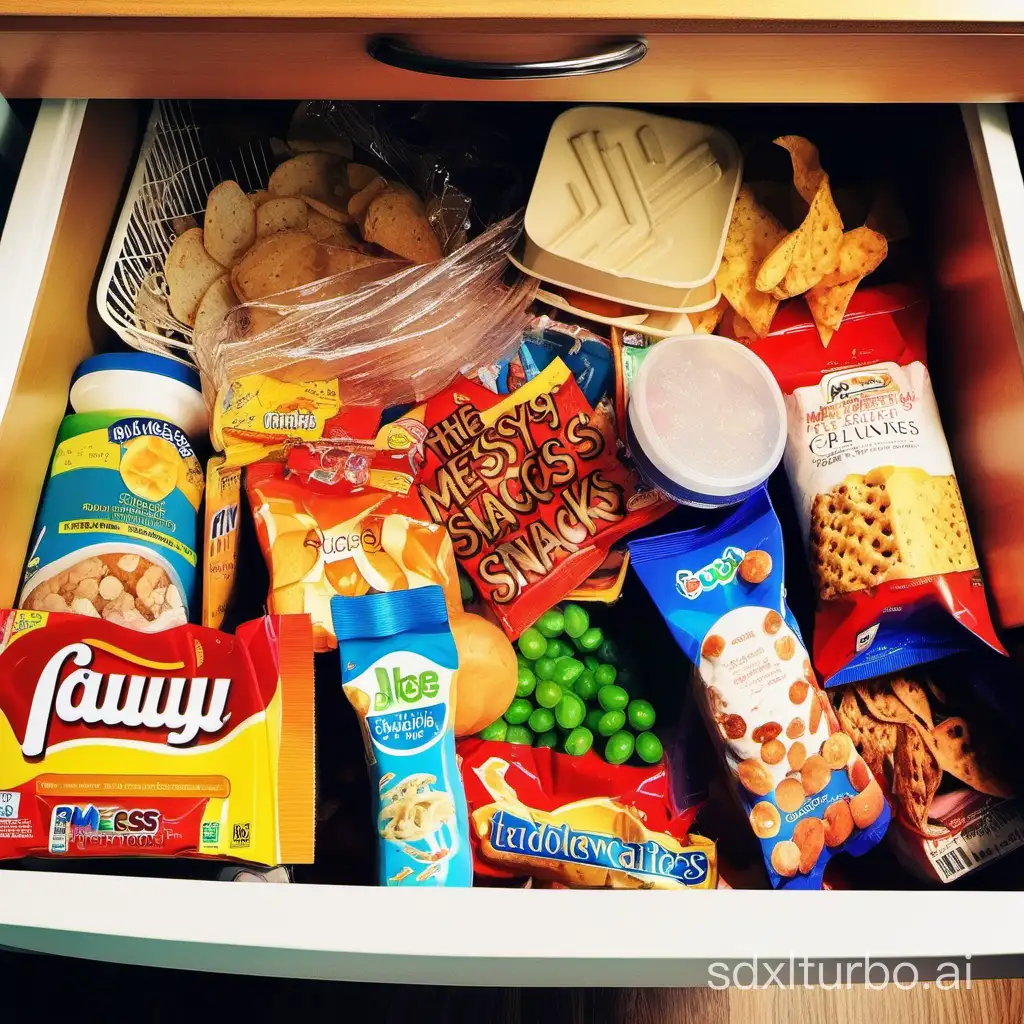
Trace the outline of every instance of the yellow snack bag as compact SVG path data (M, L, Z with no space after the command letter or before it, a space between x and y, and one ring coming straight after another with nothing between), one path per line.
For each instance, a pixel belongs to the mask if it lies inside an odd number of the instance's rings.
M232 591L237 564L238 532L240 512L241 468L228 466L224 456L213 456L207 466L204 562L202 608L202 625L216 629L221 627Z

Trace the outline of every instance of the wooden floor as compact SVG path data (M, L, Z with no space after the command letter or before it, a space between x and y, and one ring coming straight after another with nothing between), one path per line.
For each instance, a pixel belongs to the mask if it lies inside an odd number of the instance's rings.
M979 981L969 990L942 992L934 990L768 991L756 992L691 990L455 989L309 982L160 970L0 952L0 976L16 981L20 991L40 996L55 989L69 994L75 1021L109 1020L112 1005L150 1024L177 1024L184 1019L219 1020L281 1019L338 1024L424 1024L435 1021L445 1024L535 1024L548 1021L569 1024L774 1024L788 1024L797 1018L820 1024L967 1024L1017 1024L1024 1019L1024 981Z

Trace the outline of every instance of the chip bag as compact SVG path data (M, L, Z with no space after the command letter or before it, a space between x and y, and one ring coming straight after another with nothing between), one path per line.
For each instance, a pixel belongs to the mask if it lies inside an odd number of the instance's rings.
M236 379L217 393L211 420L211 439L217 450L225 452L226 467L243 466L269 458L281 458L294 444L320 441L347 442L367 442L375 436L382 410L375 407L344 405L340 395L341 390L337 380L296 383L282 381L260 373Z
M450 612L462 612L461 594L451 542L444 528L431 522L412 486L413 472L407 453L349 449L325 443L293 447L285 463L263 461L246 469L246 489L254 515L258 538L270 575L269 610L281 614L306 612L312 617L315 649L320 652L336 648L330 606L331 597L409 589L436 584L444 589Z
M0 788L3 792L0 858L110 856L235 858L269 865L313 862L315 796L313 662L309 620L303 616L262 618L242 625L234 636L189 624L154 634L142 634L102 619L62 613L4 611L0 613Z
M629 542L633 565L687 657L692 661L700 701L711 732L717 737L751 826L759 841L773 887L820 888L826 864L835 853L860 855L878 843L889 825L890 811L879 784L838 723L827 698L818 685L797 626L785 603L782 530L765 491L761 489L718 525Z
M829 686L871 678L983 644L1003 653L988 611L978 562L925 361L927 305L919 291L908 286L858 290L828 349L822 349L813 321L793 304L780 311L771 336L750 346L772 370L785 396L789 425L785 464L820 597L814 638L814 662Z
M425 463L418 481L419 494L432 520L447 527L457 556L511 638L517 636L541 614L568 594L601 565L610 547L625 534L657 519L673 505L657 493L640 490L635 472L619 459L611 414L591 409L566 364L557 358L531 380L504 399L463 377L425 404Z
M698 807L678 811L671 796L667 763L644 768L607 764L594 753L573 757L542 748L473 739L457 743L469 808L476 875L482 877L511 879L525 876L578 888L658 889L715 888L718 874L715 843L688 831Z

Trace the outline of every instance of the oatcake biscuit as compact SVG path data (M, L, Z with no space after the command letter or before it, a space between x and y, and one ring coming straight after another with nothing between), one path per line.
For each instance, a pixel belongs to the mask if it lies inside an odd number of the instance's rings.
M812 501L810 545L821 597L826 600L896 579L912 578L976 568L978 564L955 478L951 476L933 476L912 468L879 467L865 475L851 474L829 493L819 494Z

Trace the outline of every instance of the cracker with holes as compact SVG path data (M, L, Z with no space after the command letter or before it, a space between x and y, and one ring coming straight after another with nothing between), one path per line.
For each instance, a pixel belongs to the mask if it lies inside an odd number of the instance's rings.
M827 352L810 337L810 326L795 331L791 341L758 349L781 386L787 411L786 467L820 601L815 632L815 666L827 685L870 679L882 664L909 666L936 657L932 652L968 649L977 639L1004 654L990 617L969 522L970 497L961 493L926 363L926 310L924 300L908 287L866 296L847 341L832 341ZM852 257L823 279L828 287L840 287L845 276L859 271ZM862 243L869 248L874 241L863 231Z

